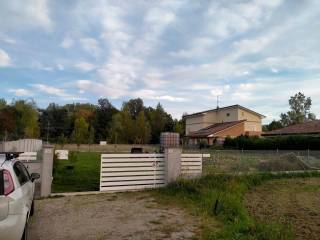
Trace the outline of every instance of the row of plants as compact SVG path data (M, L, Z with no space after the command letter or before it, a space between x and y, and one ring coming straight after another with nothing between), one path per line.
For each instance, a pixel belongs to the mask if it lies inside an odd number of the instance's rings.
M161 201L182 205L198 216L203 220L202 233L198 239L206 240L211 239L253 239L266 240L293 239L293 234L290 227L282 225L281 223L272 221L260 221L252 218L249 214L244 204L245 193L252 188L257 186L269 180L284 178L309 177L320 177L320 174L316 172L300 173L280 174L276 175L268 173L262 174L236 176L228 175L208 175L199 179L189 180L181 180L172 184L165 188L157 190L156 193ZM215 228L213 224L217 218L222 225L222 227Z
M268 137L246 136L241 136L234 138L227 137L224 142L224 148L252 150L277 150L275 149L284 150L320 150L320 136L308 136L301 135L297 136L284 136Z

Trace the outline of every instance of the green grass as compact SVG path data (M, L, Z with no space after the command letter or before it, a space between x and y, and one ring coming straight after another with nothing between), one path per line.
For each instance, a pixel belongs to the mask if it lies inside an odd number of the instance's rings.
M264 222L253 219L249 214L244 204L245 193L250 189L272 179L307 177L320 177L320 173L310 172L308 173L286 174L275 175L266 173L262 174L235 176L227 175L208 175L196 180L181 180L162 189L155 190L154 193L159 201L165 204L172 204L179 205L187 209L202 219L202 229L201 234L197 239L207 240L212 239L225 239L276 240L280 239L285 240L293 239L293 234L290 228L277 222ZM220 227L213 223L218 220Z
M93 191L99 190L100 168L100 153L78 152L71 152L68 160L54 160L54 171L53 178L52 191L56 193L63 192Z
M284 226L277 222L264 222L253 219L249 214L244 204L244 198L247 191L254 187L262 184L269 180L287 178L310 177L320 177L320 173L314 172L304 172L306 173L277 174L265 173L235 176L223 174L218 175L208 174L199 179L187 180L180 180L175 183L163 188L151 191L159 202L169 206L172 204L181 206L187 209L201 220L201 234L194 239L206 240L213 239L225 239L274 240L279 239L285 240L294 239L290 227ZM95 191L99 189L100 165L100 153L92 153L72 152L68 161L54 161L54 169L53 192Z

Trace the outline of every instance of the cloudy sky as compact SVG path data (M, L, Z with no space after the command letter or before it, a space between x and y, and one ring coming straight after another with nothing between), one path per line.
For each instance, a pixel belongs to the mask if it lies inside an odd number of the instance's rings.
M313 99L313 112L320 117L320 1L304 0L219 1L169 0L80 1L48 0L0 0L0 96L8 100L33 98L41 108L52 102L63 104L73 102L87 102L96 103L99 97L108 97L117 107L121 106L122 101L137 97L142 97L146 105L154 106L159 102L175 117L179 118L184 111L190 113L216 107L216 96L220 95L220 106L239 104L257 111L267 116L266 123L288 109L288 98L300 90Z

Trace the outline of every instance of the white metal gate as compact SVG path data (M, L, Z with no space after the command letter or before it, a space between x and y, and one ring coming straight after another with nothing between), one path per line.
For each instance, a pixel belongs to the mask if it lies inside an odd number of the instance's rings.
M101 154L101 166L100 187L100 191L121 191L141 189L148 188L153 188L157 187L164 186L165 182L164 161L164 154Z
M193 154L181 154L181 175L184 176L190 177L194 176L198 176L202 174L202 160L203 154L195 154L191 153Z

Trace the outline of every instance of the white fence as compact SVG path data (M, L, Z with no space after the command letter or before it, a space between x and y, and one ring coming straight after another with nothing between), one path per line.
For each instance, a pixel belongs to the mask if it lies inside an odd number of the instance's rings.
M202 159L203 155L201 154L181 154L181 172L182 176L190 177L197 176L201 175L202 171Z
M19 154L18 160L19 159L21 161L33 161L37 160L37 152L26 152Z
M165 158L164 154L101 154L101 161L100 186L100 191L120 191L135 190L149 188L154 188L163 186L166 184L165 169ZM202 157L207 157L200 154L181 154L181 177L195 177L201 175L202 171Z
M164 159L164 154L101 154L101 166L100 187L100 191L117 191L134 190L148 188L153 188L157 187L164 186L165 182Z
M4 142L2 143L2 147L1 151L12 152L36 152L41 150L42 148L42 140L34 139L20 139L22 140Z

